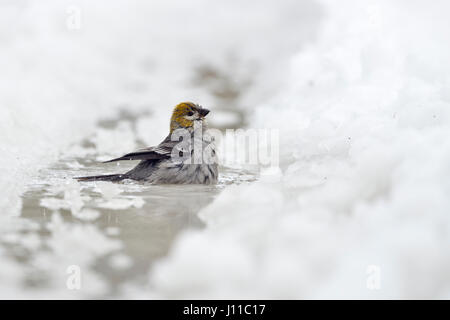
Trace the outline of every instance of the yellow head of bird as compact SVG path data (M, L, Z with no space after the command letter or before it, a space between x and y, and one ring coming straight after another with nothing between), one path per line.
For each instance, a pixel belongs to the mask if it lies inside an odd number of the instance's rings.
M204 108L197 104L190 102L182 102L177 105L174 109L172 115L170 125L170 133L177 129L181 128L185 128L185 129L193 127L195 121L203 121L204 117L210 112L208 109Z

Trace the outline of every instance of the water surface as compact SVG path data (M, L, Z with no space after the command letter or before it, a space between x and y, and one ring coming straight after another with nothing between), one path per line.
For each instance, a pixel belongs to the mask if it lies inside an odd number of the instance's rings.
M21 218L33 223L33 230L24 230L28 234L33 234L41 245L21 250L20 246L7 246L20 264L26 265L29 271L23 286L39 289L53 286L63 291L66 285L64 281L68 275L56 277L51 272L64 272L66 268L72 265L79 266L91 275L98 276L107 287L98 293L94 290L86 290L89 297L113 297L120 296L122 286L146 286L149 271L153 263L168 254L176 238L182 231L204 227L198 216L199 211L213 201L223 188L230 184L249 183L257 178L254 173L220 167L219 184L210 186L202 185L152 185L130 181L123 183L99 182L78 182L72 177L80 176L124 172L136 165L135 161L105 164L98 161L99 155L95 153L87 153L83 156L65 156L51 166L39 172L23 196L23 206ZM51 264L53 260L57 260L57 267L45 268L46 263ZM83 148L93 147L84 140L78 147ZM114 130L114 126L107 122L100 124Z

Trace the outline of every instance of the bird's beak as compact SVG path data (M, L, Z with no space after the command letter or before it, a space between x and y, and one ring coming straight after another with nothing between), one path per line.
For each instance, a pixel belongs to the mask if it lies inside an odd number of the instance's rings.
M207 108L203 108L199 110L199 114L203 117L205 117L208 113L209 115L210 110L206 109Z

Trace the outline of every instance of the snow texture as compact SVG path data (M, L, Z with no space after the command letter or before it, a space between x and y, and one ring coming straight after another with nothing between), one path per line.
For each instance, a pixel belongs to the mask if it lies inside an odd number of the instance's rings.
M111 237L119 231L112 229L107 237L90 221L97 219L99 212L83 209L78 187L63 186L64 200L45 196L40 205L53 210L68 209L86 224L66 224L58 213L52 215L49 238L42 240L33 233L17 233L38 228L33 222L20 218L21 196L38 171L57 160L62 150L85 153L74 144L88 138L102 154L115 156L120 153L114 141L121 139L121 148L134 149L136 137L149 145L160 142L167 132L170 107L182 100L200 101L205 107L214 104L214 97L203 88L191 86L193 66L211 65L227 72L245 92L239 97L239 106L249 117L248 127L280 129L280 168L252 183L227 186L213 202L199 213L207 228L182 233L169 254L149 271L149 290L127 287L128 297L195 298L450 298L450 79L449 8L448 1L355 1L197 1L191 2L87 1L7 1L0 4L0 56L2 75L0 82L0 168L2 175L0 182L0 241L33 251L44 245L52 254L41 251L32 257L28 267L9 257L0 245L0 297L43 298L75 298L107 295L109 289L97 273L85 271L84 291L68 291L65 287L68 250L82 270L88 270L96 258L119 250L122 244ZM123 109L150 113L138 121L135 131L125 124L118 127L114 137L109 129L95 127L99 120L116 116ZM21 288L22 275L34 269L45 271L51 280L49 288L38 292ZM143 206L141 199L113 200L122 190L99 184L99 192L111 200L103 205L116 209ZM134 262L119 253L109 261L117 269L128 269ZM72 19L74 10L81 12L80 29ZM244 86L249 77L252 85Z
M207 224L206 230L185 234L179 238L170 256L157 267L149 277L161 297L184 298L449 298L450 290L450 140L449 41L448 4L442 0L432 4L420 1L377 1L369 4L365 1L321 1L325 8L327 17L317 41L292 56L285 83L280 93L258 107L253 114L254 126L280 128L282 175L250 185L229 187L208 207L199 214Z

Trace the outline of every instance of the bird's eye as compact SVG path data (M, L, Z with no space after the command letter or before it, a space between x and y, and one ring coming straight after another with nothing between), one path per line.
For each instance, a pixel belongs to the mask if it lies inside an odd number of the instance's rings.
M192 116L194 113L191 111L189 111L187 115L190 116Z

